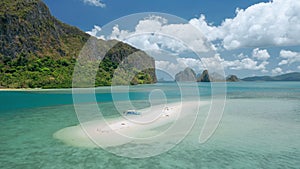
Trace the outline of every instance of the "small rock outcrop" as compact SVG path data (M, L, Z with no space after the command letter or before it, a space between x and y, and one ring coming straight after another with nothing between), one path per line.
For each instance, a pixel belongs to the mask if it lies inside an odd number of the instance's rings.
M238 82L239 80L239 78L235 75L229 75L226 79L227 82Z
M209 70L204 70L201 75L201 76L197 78L197 82L211 82L210 77L208 71Z
M175 75L175 81L185 81L194 82L198 81L196 79L196 74L193 69L192 69L188 67L189 68L187 68L183 71L181 71Z

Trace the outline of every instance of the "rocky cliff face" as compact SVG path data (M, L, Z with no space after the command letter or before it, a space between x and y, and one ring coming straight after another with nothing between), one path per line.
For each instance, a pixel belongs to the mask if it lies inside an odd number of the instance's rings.
M77 28L70 26L59 21L51 15L46 5L40 0L0 0L0 86L16 88L25 87L43 87L48 88L67 87L71 87L72 83L72 76L73 70L77 57L90 36ZM95 82L97 86L107 85L111 85L113 75L119 64L130 55L134 53L139 53L143 59L131 60L130 64L136 67L145 67L145 62L151 69L144 70L139 68L135 69L135 77L132 78L132 84L151 83L156 82L155 67L153 59L145 53L127 44L119 42L110 49L104 57L103 63L99 66L99 70ZM103 41L96 42L104 48L109 47L111 42Z
M89 35L72 26L69 26L55 19L50 13L46 5L41 0L2 0L0 3L1 8L0 9L0 53L5 56L15 58L21 55L30 55L30 54L42 57L46 55L51 55L51 57L75 57L89 37Z
M181 71L175 75L175 81L185 81L196 82L196 75L193 69L189 68L185 68L185 70L183 71Z

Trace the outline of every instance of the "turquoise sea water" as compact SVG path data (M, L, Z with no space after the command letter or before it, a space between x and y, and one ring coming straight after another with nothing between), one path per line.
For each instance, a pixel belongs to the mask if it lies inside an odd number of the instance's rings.
M197 143L200 131L198 122L189 135L179 145L167 152L153 157L141 159L134 159L117 156L99 148L93 149L75 147L67 145L53 138L53 133L65 127L77 125L78 121L73 106L71 90L25 91L0 91L0 168L6 169L17 168L27 169L40 168L79 168L129 168L164 168L222 168L271 168L300 168L300 82L240 82L227 84L227 100L222 120L218 128L209 141L203 144ZM149 92L157 88L163 90L169 100L176 100L181 96L175 83L160 84L137 86L131 86L129 96L135 106L142 108L149 105L148 100ZM104 87L96 90L96 95L99 105L105 116L116 116L117 113L112 102L112 98L109 87ZM210 86L207 82L199 84L201 100L209 100L211 95ZM115 93L118 101L126 100L126 93ZM88 96L82 93L83 98Z

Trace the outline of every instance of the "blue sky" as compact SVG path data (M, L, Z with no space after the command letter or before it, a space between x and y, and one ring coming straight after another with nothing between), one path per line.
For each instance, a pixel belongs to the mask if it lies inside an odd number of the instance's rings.
M205 14L208 20L217 24L220 24L225 18L234 17L236 8L245 8L258 2L264 2L261 0L227 0L222 3L218 0L187 0L183 1L169 0L156 0L152 1L146 0L108 0L102 1L106 6L103 8L84 3L84 0L62 0L58 1L48 0L43 0L48 6L53 15L64 22L76 26L85 31L90 30L95 25L104 25L123 16L140 12L160 12L172 14L188 20L194 17L199 17L200 14ZM268 0L264 1L268 3Z
M142 12L161 12L175 15L184 19L199 29L216 48L217 58L223 62L226 74L236 74L242 77L254 75L275 75L295 71L300 71L300 42L299 38L300 22L300 2L292 0L276 0L272 1L266 0L226 0L222 1L216 0L187 0L183 1L167 0L157 1L125 0L62 0L58 1L48 0L44 0L53 15L60 20L64 22L77 27L84 31L91 31L96 24L99 28L114 20L127 15ZM157 24L157 20L152 22L146 22L149 24ZM171 66L165 63L159 65ZM185 60L186 65L191 64ZM132 34L135 30L129 30ZM236 9L240 9L237 13Z

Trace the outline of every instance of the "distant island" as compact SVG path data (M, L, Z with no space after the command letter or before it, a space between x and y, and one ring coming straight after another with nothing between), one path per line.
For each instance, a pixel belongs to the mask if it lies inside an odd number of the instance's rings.
M202 70L204 71L200 74L196 75L195 71L192 69L188 67L182 71L178 72L175 76L175 81L182 82L225 82L223 81L231 82L236 82L241 80L235 75L230 75L227 77L226 78L219 74L215 72L211 73L210 74L208 70Z
M75 27L62 23L51 15L47 6L40 0L33 0L29 1L19 0L1 0L0 3L0 64L0 87L5 88L68 88L72 87L72 76L77 57L87 41L92 37ZM133 60L128 59L130 67L126 67L126 70L134 73L136 75L131 79L130 84L148 84L156 82L155 66L154 59L142 51L122 42L97 40L97 44L108 51L105 55L99 67L95 80L95 86L105 86L112 85L112 80L114 72L121 62L133 53L138 53L137 59ZM126 71L124 71L124 75L120 74L117 80L117 84L128 84L128 80L125 75ZM150 65L151 68L144 70L138 70L145 65ZM92 58L87 64L94 64ZM92 75L87 72L87 77ZM86 86L76 86L80 88Z
M200 74L196 75L195 71L188 67L182 71L178 72L175 76L175 81L182 82L225 82L223 81L229 82L248 81L300 81L300 73L298 72L294 72L280 75L276 76L258 76L248 77L240 79L235 75L230 75L226 77L226 78L219 74L215 72L211 73L207 70L202 70L204 71Z
M248 77L241 79L244 81L300 81L300 72L292 72L294 73L289 73L276 76L258 76Z

